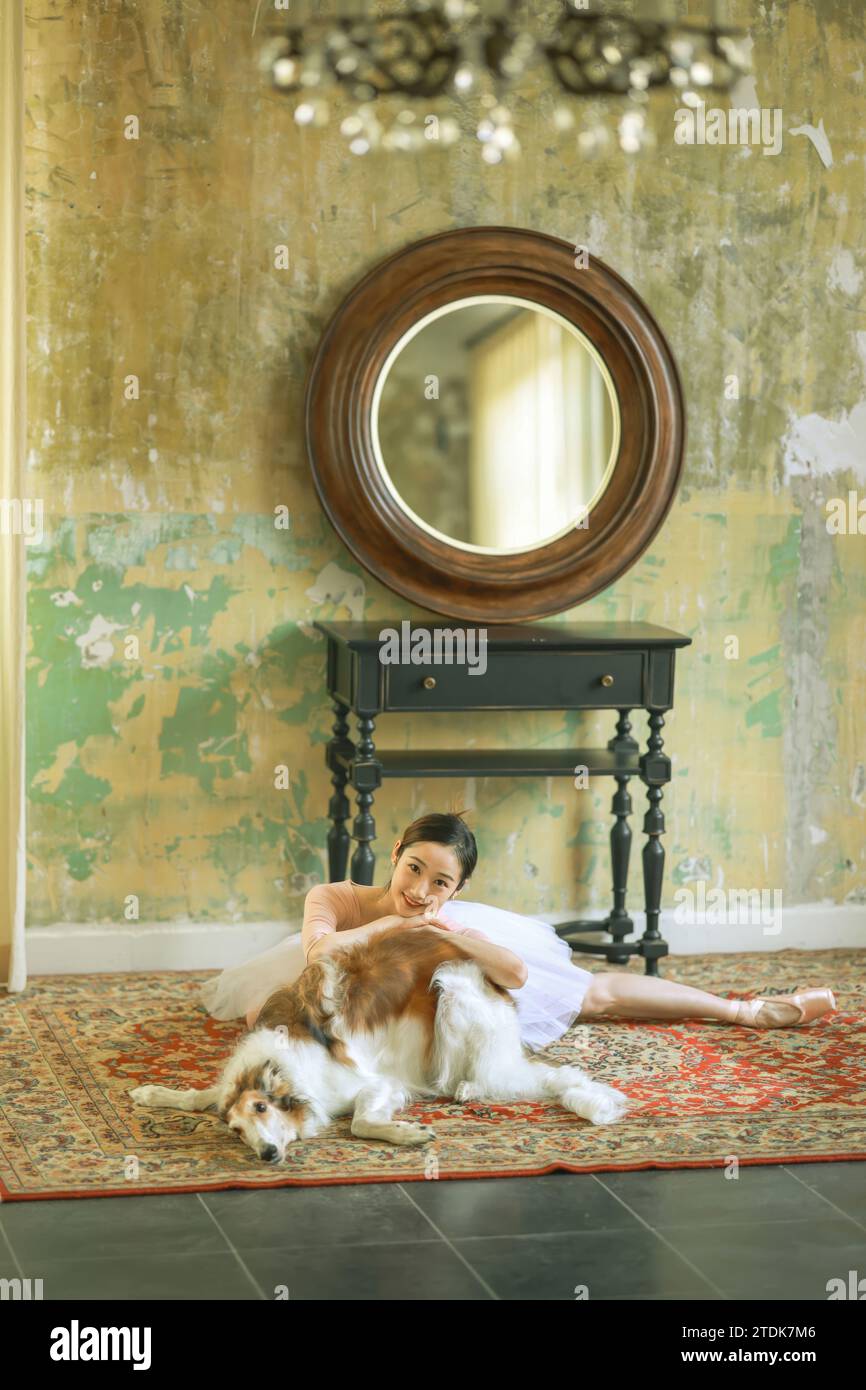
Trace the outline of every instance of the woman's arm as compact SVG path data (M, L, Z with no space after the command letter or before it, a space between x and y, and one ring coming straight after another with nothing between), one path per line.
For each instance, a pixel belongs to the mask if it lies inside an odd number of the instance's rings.
M304 914L301 938L306 963L310 961L314 945L338 933L342 939L362 939L357 932L365 932L365 928L340 930L357 918L357 905L353 893L342 884L320 884L311 889L306 896L304 904ZM317 950L326 949L317 945Z
M306 951L306 960L308 964L320 955L345 948L351 944L367 940L372 936L393 926L405 925L406 919L394 915L384 917L359 927L340 931L316 928L311 933L310 943Z
M459 935L466 954L475 959L491 980L510 989L522 988L528 973L524 961L513 952L495 945L479 934L449 927L431 912L407 918L397 914L388 915L356 928L338 930L339 906L332 885L319 885L307 894L302 939L307 965L323 954L343 949L395 926L410 929L428 927L449 936Z
M477 962L487 976L494 982L511 989L519 989L524 985L528 976L528 972L525 961L507 948L499 947L480 935L440 926L433 926L433 930L441 931L443 935L458 936L460 947Z

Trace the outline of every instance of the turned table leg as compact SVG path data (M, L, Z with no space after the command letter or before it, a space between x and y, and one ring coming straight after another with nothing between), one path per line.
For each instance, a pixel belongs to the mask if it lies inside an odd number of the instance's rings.
M615 819L610 834L610 849L613 891L613 906L608 919L608 929L614 940L621 941L634 930L634 924L625 907L632 834L627 818L632 812L632 801L628 788L630 777L626 775L614 775L617 788L613 796L611 810ZM608 749L615 752L635 752L638 747L637 741L631 736L630 709L619 710L615 737L608 742ZM627 963L630 954L612 951L607 954L608 962L619 964Z
M329 817L332 825L327 835L329 882L339 882L345 880L350 837L345 825L351 809L345 789L349 776L349 766L355 751L354 746L348 737L349 727L347 719L348 707L338 700L334 700L332 706L336 717L333 726L333 736L327 745L326 760L334 790L329 803Z
M649 716L650 735L648 741L648 751L640 759L641 777L647 787L649 806L644 819L644 833L648 836L642 854L646 918L645 932L641 940L641 953L646 959L646 974L658 976L658 955L667 953L666 942L660 948L659 918L664 869L665 851L660 839L665 829L664 816L660 806L662 798L662 786L670 780L670 761L662 751L663 743L661 735L664 719L661 713L651 712Z
M352 834L357 844L351 860L352 880L358 884L372 885L375 862L375 857L370 845L375 838L375 824L372 811L375 790L381 785L381 765L375 756L375 748L372 736L376 722L372 717L358 715L359 739L352 767L352 784L357 794L357 809Z

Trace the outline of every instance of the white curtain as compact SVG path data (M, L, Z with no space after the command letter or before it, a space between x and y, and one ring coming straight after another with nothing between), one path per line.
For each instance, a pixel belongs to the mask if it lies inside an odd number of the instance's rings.
M25 595L23 533L13 525L14 506L23 502L23 466L26 418L24 255L23 218L23 5L18 3L0 4L0 292L0 502L3 508L0 535L0 715L0 978L11 992L23 989L26 983L24 940L25 898L24 721Z
M470 348L471 433L470 486L471 543L499 548L529 546L576 520L597 489L611 450L612 412L605 380L588 350L573 334L543 313L524 310Z

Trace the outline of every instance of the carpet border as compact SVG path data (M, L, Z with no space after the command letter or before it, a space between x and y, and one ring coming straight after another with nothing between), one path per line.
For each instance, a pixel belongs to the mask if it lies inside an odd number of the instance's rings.
M215 1191L248 1190L274 1190L286 1187L311 1187L361 1185L375 1183L421 1182L538 1176L555 1172L584 1173L646 1171L671 1171L724 1168L727 1161L722 1159L688 1162L635 1164L631 1165L579 1166L559 1162L547 1167L504 1171L454 1172L431 1179L422 1174L348 1178L304 1179L299 1178L263 1183L240 1181L224 1182L203 1186L138 1187L134 1188L32 1192L10 1195L0 1179L0 1204L41 1200L56 1200L124 1196L194 1194ZM860 1153L762 1158L756 1157L739 1159L739 1166L743 1167L822 1162L866 1161L866 1152Z

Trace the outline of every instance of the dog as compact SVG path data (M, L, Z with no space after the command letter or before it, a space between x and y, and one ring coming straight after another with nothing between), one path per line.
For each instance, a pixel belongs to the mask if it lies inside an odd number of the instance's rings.
M497 1102L550 1099L595 1124L615 1124L631 1109L628 1098L611 1086L596 1082L574 1065L555 1066L534 1057L521 1039L515 1002L508 990L490 981L454 939L424 926L407 931L398 926L311 962L292 985L276 990L264 1003L253 1030L239 1042L216 1086L179 1091L156 1085L138 1086L129 1093L138 1104L197 1111L215 1108L218 1115L264 1162L282 1163L292 1141L312 1138L340 1116L351 1113L351 1133L358 1138L407 1146L427 1144L436 1136L431 1126L393 1118L395 1112L419 1099L439 1097Z

